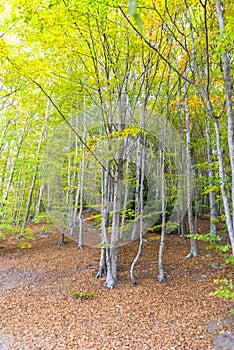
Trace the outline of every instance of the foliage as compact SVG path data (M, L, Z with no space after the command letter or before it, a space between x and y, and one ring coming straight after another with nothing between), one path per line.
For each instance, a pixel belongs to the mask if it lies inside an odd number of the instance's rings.
M231 280L223 279L221 280L217 279L213 282L218 285L219 285L215 292L210 293L211 296L218 296L221 298L229 299L233 299L234 301L234 288L233 281Z
M204 235L200 234L196 234L192 235L187 236L205 242L207 242L211 244L205 248L208 249L215 249L221 253L225 258L226 256L225 263L234 265L234 256L231 256L227 253L231 250L231 246L230 244L222 245L218 245L219 242L220 244L221 238L218 236L216 236L208 234ZM233 282L234 281L225 279L221 280L217 279L213 282L219 285L219 287L215 290L216 291L209 294L212 296L218 296L221 298L230 299L234 299L234 287Z
M73 288L69 287L67 289L73 297L78 298L76 299L88 300L92 299L96 297L100 296L100 295L93 292L81 291L74 290Z
M143 28L143 23L139 14L137 11L137 1L135 0L128 0L128 7L129 13L134 19L134 20L136 23L140 31L142 32Z
M18 237L17 236L18 242L19 240L18 246L23 249L28 249L32 247L32 241L35 240L33 230L30 228L26 228L22 234Z
M155 236L147 238L147 242L148 241L152 242L150 241L156 241L160 240L160 236Z
M45 233L49 233L51 231L52 227L51 225L44 225L40 227L40 231Z
M33 222L33 223L37 224L45 221L48 223L51 223L51 220L48 214L46 213L42 213L39 215L34 217Z
M15 232L15 228L11 225L7 223L1 223L0 226L0 238L5 238L8 234L13 233Z

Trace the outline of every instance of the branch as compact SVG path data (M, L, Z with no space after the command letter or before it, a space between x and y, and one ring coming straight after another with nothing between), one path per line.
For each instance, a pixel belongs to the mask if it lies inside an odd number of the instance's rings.
M51 97L38 82L32 79L30 79L33 83L37 85L37 86L43 93L48 99L59 114L69 127L77 137L83 145L92 155L95 159L101 166L104 170L104 171L108 171L107 170L104 165L103 165L95 154L91 149L86 143L83 139L77 132L75 129L70 123L60 109L55 103Z
M9 92L9 93L5 95L0 97L0 99L6 98L14 94L19 90L21 89L19 88L18 88L12 92Z
M156 51L159 56L173 71L177 73L180 78L181 76L181 78L194 86L196 86L195 82L189 79L177 70L171 63L168 59L164 57L162 53L158 50L156 46L152 45L141 33L136 27L130 20L126 14L123 10L121 6L119 4L119 8L122 13L124 17L136 33L152 50Z

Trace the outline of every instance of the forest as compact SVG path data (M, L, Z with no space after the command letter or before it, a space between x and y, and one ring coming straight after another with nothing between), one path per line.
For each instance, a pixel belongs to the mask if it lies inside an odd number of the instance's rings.
M232 0L137 0L122 1L112 0L11 0L0 4L0 219L0 244L3 252L5 242L13 242L18 254L32 254L35 244L37 227L41 227L40 235L56 235L51 249L58 249L69 257L68 246L72 244L81 260L90 248L95 250L95 274L88 278L101 280L106 293L120 289L123 250L127 248L128 280L135 287L142 281L137 269L149 244L155 249L154 284L160 288L168 283L168 259L166 255L171 249L176 256L176 248L170 248L174 239L177 244L187 244L183 256L185 263L193 266L208 250L228 268L227 276L217 274L214 296L220 296L224 304L234 300L234 289L232 279L234 259L234 115L233 80L234 4ZM75 291L69 287L70 293L82 299L95 299L96 294ZM68 349L89 349L88 344L83 347L49 346L29 348ZM160 347L160 349L210 349L191 345L178 347ZM141 347L137 344L130 349L156 349L156 345ZM207 226L205 231L199 226L204 220ZM46 256L50 258L50 250L45 248ZM124 344L120 349L131 348Z

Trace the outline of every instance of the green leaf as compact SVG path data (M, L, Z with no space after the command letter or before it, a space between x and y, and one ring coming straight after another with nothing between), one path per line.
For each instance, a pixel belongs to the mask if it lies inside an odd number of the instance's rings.
M112 245L105 243L107 244L103 243L101 243L97 245L98 248L102 248L107 247L107 248L111 246Z
M135 0L129 0L128 3L128 9L129 13L131 16L135 16L136 12L136 9L137 5Z
M231 257L226 258L225 262L228 264L233 264L234 266L234 256L229 256Z
M134 16L134 19L141 33L143 30L143 23L139 14L136 13Z

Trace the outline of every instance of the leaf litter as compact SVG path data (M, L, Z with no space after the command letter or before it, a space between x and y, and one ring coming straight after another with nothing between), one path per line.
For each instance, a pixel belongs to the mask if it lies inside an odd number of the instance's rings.
M214 279L233 278L233 271L230 265L224 265L224 258L215 252L206 250L206 243L199 242L199 257L195 259L184 259L189 249L189 241L174 235L167 237L164 258L164 266L167 278L164 283L157 283L157 263L159 239L150 239L153 234L147 234L142 253L135 270L137 286L132 286L129 276L130 265L138 249L138 241L119 247L119 279L116 290L108 290L103 287L104 278L99 279L95 278L99 263L100 248L85 247L81 252L76 249L77 243L68 239L64 246L58 247L59 233L48 232L34 241L31 249L20 250L15 242L10 239L1 242L0 259L1 264L0 301L1 305L0 324L0 350L64 349L79 350L125 349L138 350L205 350L234 349L234 316L230 315L229 310L233 305L232 301L209 296L209 293L215 290ZM33 229L36 233L40 224L33 225Z

